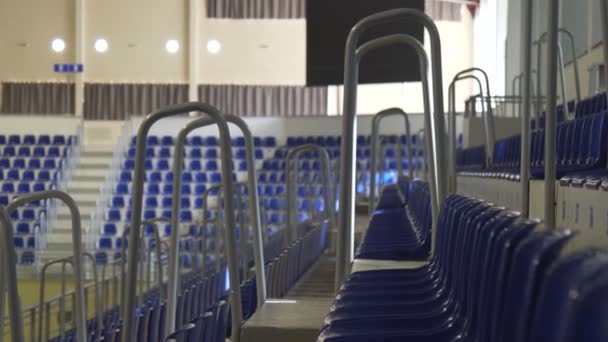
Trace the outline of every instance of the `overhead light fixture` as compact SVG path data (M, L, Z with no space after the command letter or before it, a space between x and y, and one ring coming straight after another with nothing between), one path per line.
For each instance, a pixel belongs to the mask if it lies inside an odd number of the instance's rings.
M174 39L170 39L166 42L165 46L166 50L171 54L176 54L179 50L180 46L178 41Z
M221 43L216 39L209 39L207 43L207 49L209 53L213 54L217 54L221 51L222 47Z
M60 38L56 38L51 41L51 48L54 52L59 53L63 52L65 49L66 45L64 40Z
M109 45L107 40L103 38L100 38L95 41L94 46L95 50L99 53L105 53L109 49Z

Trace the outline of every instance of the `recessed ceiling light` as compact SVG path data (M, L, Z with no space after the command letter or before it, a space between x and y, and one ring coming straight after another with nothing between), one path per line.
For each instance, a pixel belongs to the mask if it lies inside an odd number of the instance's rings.
M180 47L180 46L178 41L174 39L171 39L166 42L165 47L168 53L174 54L178 52Z
M59 38L56 38L51 41L51 47L54 52L59 53L64 51L66 46L65 42L63 39Z
M217 54L221 51L222 47L221 43L216 39L209 39L207 43L207 49L209 53L213 54Z
M95 50L99 53L104 53L108 51L109 45L107 40L103 38L100 38L95 41L94 46Z

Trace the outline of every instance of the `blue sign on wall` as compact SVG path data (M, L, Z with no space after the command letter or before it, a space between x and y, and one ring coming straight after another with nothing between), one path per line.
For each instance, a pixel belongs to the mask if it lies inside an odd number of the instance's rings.
M70 63L66 63L64 64L54 64L54 72L59 73L79 73L83 72L84 69L83 64Z

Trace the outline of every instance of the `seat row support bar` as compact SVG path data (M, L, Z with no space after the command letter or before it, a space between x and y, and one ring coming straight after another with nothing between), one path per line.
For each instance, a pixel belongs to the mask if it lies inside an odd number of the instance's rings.
M608 42L608 0L600 0L600 12L602 28L602 34L603 42ZM604 43L603 45L604 59L604 66L608 66L608 44ZM604 79L608 81L608 67L604 67ZM608 88L608 86L605 87ZM608 97L607 100L608 102Z
M520 172L520 181L522 198L520 212L524 218L529 218L529 196L530 186L529 182L530 174L530 125L531 111L532 89L532 24L533 0L525 0L523 6L523 35L522 46L524 69L522 75L523 82L522 86L523 98L523 106L520 119L521 121L521 149ZM540 110L540 102L538 102L536 111Z

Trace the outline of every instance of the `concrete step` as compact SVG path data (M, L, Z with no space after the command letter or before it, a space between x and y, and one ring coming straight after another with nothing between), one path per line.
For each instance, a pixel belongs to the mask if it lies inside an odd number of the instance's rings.
M73 181L68 184L68 192L71 194L99 194L101 186L102 186L103 182L81 181Z
M72 174L72 178L76 180L76 179L80 180L82 178L91 178L104 180L107 175L109 171L109 164L108 166L103 168L97 169L81 169L77 167Z
M86 153L100 153L102 154L113 153L115 148L115 145L97 145L87 144L83 146L83 152Z
M91 203L93 204L79 204L79 208L81 215L85 216L83 215L86 213L90 213L96 210L96 203ZM62 217L65 217L65 215L71 215L69 210L66 206L62 206L57 209L57 213L58 215L62 215Z
M68 213L57 214L57 219L55 225L56 226L57 226L63 222L61 221L67 221L71 222L71 215ZM83 222L89 220L90 216L90 214L95 210L91 210L91 211L87 213L81 212L81 221Z
M72 228L72 221L68 219L61 219L55 221L55 225L53 227L53 234L58 233L71 232ZM87 230L89 227L90 221L90 217L86 216L88 217L82 217L81 223L83 230Z

